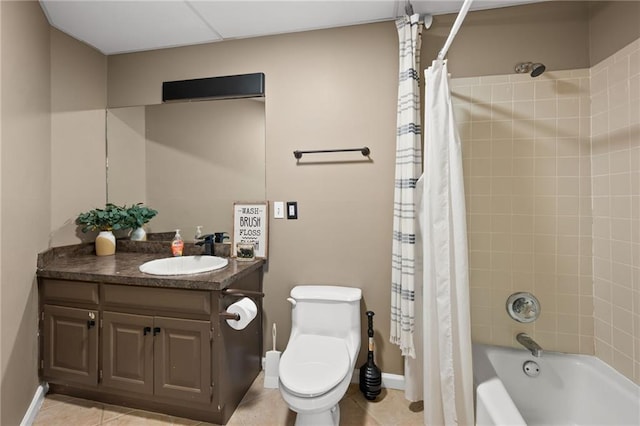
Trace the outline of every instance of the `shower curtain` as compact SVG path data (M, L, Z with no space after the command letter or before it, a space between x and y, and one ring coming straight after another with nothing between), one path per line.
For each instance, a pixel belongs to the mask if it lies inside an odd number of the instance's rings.
M391 313L390 341L399 346L403 356L415 357L415 347L413 339L415 323L414 300L415 284L415 240L416 214L414 198L416 182L421 172L421 139L419 91L419 56L422 24L418 14L397 18L396 23L399 40L399 68L396 147L396 157L394 203L392 256Z
M473 425L473 390L467 246L466 217L463 178L461 145L453 115L446 60L437 59L425 72L424 171L419 187L422 191L418 212L423 255L423 270L424 380L424 420L426 425Z

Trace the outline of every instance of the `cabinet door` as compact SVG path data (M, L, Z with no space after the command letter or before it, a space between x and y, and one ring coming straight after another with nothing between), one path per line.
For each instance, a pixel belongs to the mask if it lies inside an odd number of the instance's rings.
M128 391L152 394L153 390L153 317L149 316L127 314L103 311L102 347L103 373L102 384L109 387Z
M43 371L45 379L55 382L62 381L97 386L98 380L98 322L98 311L49 305L44 305L44 324Z
M188 320L160 317L155 317L154 327L157 332L154 342L155 376L155 395L201 403L210 403L212 394L211 383L211 343L210 322L206 321Z

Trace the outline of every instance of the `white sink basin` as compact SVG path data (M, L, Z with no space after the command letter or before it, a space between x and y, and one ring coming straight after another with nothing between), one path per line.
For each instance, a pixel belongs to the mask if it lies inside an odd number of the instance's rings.
M183 256L177 257L159 259L146 262L139 267L140 271L148 274L157 275L182 275L195 274L213 271L225 267L228 263L228 259L215 256Z

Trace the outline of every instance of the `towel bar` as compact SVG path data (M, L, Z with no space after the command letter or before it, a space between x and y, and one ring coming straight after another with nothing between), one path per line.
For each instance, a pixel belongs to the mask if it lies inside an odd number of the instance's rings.
M327 153L344 152L349 152L360 151L363 156L370 156L370 149L366 146L362 148L339 149L321 150L315 150L303 151L297 150L293 152L295 158L298 159L302 158L303 154Z

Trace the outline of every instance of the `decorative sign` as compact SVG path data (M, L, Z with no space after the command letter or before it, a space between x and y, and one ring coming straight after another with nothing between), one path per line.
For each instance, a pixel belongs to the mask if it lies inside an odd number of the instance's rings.
M237 243L253 243L255 248L255 257L267 259L268 249L268 202L242 203L238 202L234 204L233 236L231 252L233 257L237 257Z

